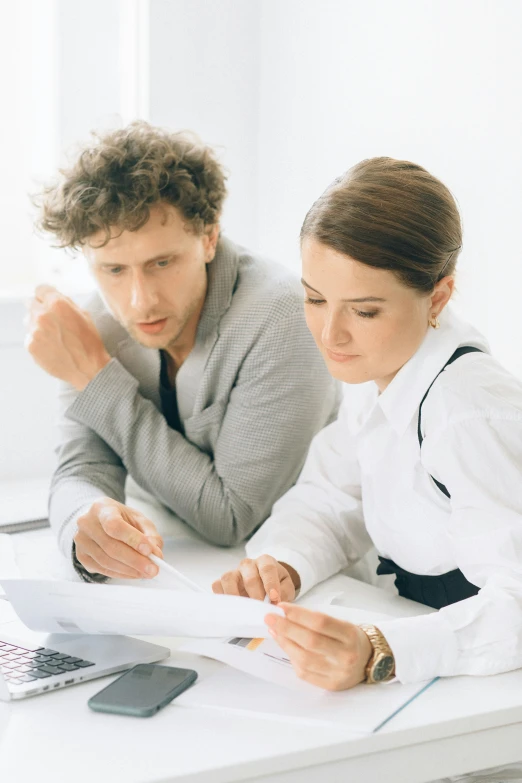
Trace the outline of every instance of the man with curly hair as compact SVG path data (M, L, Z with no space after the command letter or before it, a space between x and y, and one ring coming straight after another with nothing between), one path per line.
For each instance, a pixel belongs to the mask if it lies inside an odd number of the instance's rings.
M62 550L86 581L114 578L154 577L158 570L148 555L161 553L162 540L153 522L125 504L125 482L128 475L209 541L226 546L243 541L266 519L275 501L295 482L313 435L335 417L339 394L305 325L299 284L284 268L254 256L220 234L219 221L226 192L225 175L212 150L187 134L171 133L141 122L96 137L41 196L40 228L54 235L59 246L82 251L99 289L86 311L50 286L39 286L30 309L27 349L42 368L62 381L58 462L50 491L50 519Z

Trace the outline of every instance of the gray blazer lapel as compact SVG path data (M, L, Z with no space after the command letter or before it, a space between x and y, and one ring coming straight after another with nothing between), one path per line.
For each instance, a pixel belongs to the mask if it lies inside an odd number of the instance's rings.
M160 355L158 350L143 347L130 338L120 343L114 355L120 362L139 382L139 390L142 395L153 402L157 408L161 411L161 402L159 390L160 364Z
M206 396L208 391L203 384L205 368L219 335L219 327L221 319L230 306L238 275L239 255L234 244L222 236L218 243L215 257L208 267L208 286L206 299L202 312L194 347L178 372L176 380L176 387L179 412L188 438L202 423L201 414L206 412Z

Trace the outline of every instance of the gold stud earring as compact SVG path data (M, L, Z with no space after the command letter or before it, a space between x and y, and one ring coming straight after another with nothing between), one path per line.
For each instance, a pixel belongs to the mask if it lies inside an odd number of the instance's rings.
M432 316L429 320L429 325L434 329L438 329L440 326L439 320L436 316Z

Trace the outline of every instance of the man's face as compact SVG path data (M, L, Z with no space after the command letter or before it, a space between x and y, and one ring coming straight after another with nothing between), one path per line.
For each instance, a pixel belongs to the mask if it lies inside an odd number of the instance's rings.
M147 347L158 349L165 349L182 341L187 326L198 320L207 290L206 266L214 257L218 233L217 227L211 232L198 236L185 224L179 211L173 206L162 204L151 208L150 220L137 231L119 231L116 227L112 230L109 242L102 247L96 247L105 239L102 232L90 236L84 250L85 255L107 305L114 316L136 341Z

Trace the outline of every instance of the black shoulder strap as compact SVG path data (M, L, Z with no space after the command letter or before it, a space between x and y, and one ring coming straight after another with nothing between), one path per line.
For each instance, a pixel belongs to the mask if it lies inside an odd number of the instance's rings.
M423 397L419 407L417 434L418 434L419 446L422 446L423 438L421 428L421 416L423 404L431 388L441 373L451 364L463 355L473 352L482 352L481 349L470 346L460 346L453 354L431 383ZM451 497L446 487L432 476L431 477L432 479L441 492L449 498Z

